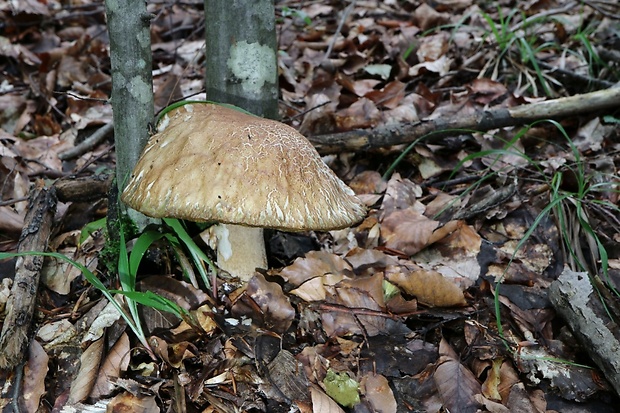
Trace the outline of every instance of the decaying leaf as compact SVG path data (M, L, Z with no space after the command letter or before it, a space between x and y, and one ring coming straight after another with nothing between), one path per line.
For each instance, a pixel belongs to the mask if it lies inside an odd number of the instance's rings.
M402 252L408 255L413 255L427 246L434 230L439 227L439 222L432 220L415 210L411 209L398 210L391 213L383 219L381 227L381 235L384 245L388 248Z
M138 396L128 392L124 392L114 397L107 406L107 411L130 411L136 413L146 413L155 412L160 410L156 403L155 396Z
M311 251L303 258L299 258L291 265L281 270L279 274L286 281L295 286L299 286L308 280L326 275L340 275L352 269L349 264L339 256L322 251Z
M361 381L361 385L362 393L375 412L382 413L396 413L397 409L397 403L388 381L384 376L370 373L364 376Z
M476 412L479 406L475 396L481 393L481 386L472 373L457 360L449 356L443 356L440 360L444 360L436 369L433 377L439 393L444 403L444 407L451 412L466 413L472 413ZM442 339L443 353L446 351L445 347L449 345Z
M291 305L289 299L284 294L281 287L277 283L267 281L263 275L257 274L249 281L245 291L233 306L233 313L248 316L267 327L279 332L284 332L289 328L295 316L295 311Z
M73 379L69 396L67 403L70 405L83 401L89 396L96 381L100 363L103 355L104 338L100 338L90 344L82 354L80 358L80 367L76 377Z
M313 413L344 413L344 410L331 398L320 389L316 386L311 386L310 390L311 390L312 401L313 409Z
M481 268L478 262L478 255L480 251L482 240L480 236L472 227L465 225L463 221L450 221L456 225L452 227L453 231L443 238L437 241L433 244L433 248L428 248L420 252L413 257L416 263L425 269L437 271L445 277L450 280L462 290L465 290L474 284L481 274ZM448 223L444 228L449 227ZM435 231L435 235L440 231Z
M34 412L38 411L41 397L45 394L45 378L49 368L48 366L49 358L41 345L35 340L31 340L28 352L28 360L24 367L22 390L24 408L28 412Z
M110 395L115 387L113 380L120 377L122 371L126 370L129 364L130 358L130 342L127 334L123 333L114 345L108 352L98 372L97 378L89 396L91 399L98 399Z
M403 272L402 269L397 268L392 271L386 271L386 278L391 282L395 284L408 294L416 296L420 303L433 307L440 307L463 306L467 304L462 290L453 282L438 272L423 270Z
M329 310L324 310L320 313L325 333L329 336L345 336L351 334L365 334L373 336L386 331L386 319L383 315L384 311L382 274L377 274L362 281L366 286L357 288L356 280L344 281L328 289L329 294L326 301L331 304Z

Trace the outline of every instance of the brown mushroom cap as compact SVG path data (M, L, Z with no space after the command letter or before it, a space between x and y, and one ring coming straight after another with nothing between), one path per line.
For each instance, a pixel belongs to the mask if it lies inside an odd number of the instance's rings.
M312 145L296 130L282 123L249 115L233 109L213 104L187 104L168 113L162 122L165 128L150 138L122 195L122 200L131 207L151 217L170 217L196 221L216 221L222 223L290 230L324 230L344 228L360 221L365 216L365 208L353 192L325 165Z

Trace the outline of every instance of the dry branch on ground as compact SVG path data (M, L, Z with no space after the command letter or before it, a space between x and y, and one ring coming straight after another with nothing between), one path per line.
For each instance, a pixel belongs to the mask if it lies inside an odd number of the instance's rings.
M411 143L424 137L425 142L431 142L445 136L476 131L482 132L505 127L520 126L541 120L550 119L558 120L570 116L586 115L593 112L599 115L615 110L620 104L620 87L594 92L517 106L509 108L487 109L468 116L443 117L406 124L389 124L368 130L355 130L347 132L312 136L308 137L320 153L326 154L347 151L360 151L387 146Z

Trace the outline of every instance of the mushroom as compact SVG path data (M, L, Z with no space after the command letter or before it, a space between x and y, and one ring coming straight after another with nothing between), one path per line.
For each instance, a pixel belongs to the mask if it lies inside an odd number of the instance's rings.
M267 268L267 263L262 230L268 228L290 231L342 229L360 221L365 216L365 207L349 188L330 170L307 139L291 127L277 121L261 118L227 107L215 104L193 103L171 110L160 122L160 130L150 138L122 195L122 200L133 209L155 218L175 218L201 222L217 222L221 225L214 231L218 239L217 262L220 268L246 281L252 277L256 268Z

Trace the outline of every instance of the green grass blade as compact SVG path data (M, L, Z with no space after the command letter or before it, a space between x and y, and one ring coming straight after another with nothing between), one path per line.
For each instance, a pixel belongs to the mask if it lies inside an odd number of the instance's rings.
M206 262L209 267L211 272L215 274L217 270L214 264L192 239L182 225L179 220L170 218L164 218L163 221L171 228L172 228L175 234L181 241L189 251L204 282L208 289L211 285L210 280L205 265Z
M142 233L136 241L132 249L129 259L129 273L134 279L133 284L135 288L135 279L139 265L143 258L146 252L152 244L154 242L164 237L164 234L156 231L147 231Z
M173 301L166 298L151 291L143 291L145 292L135 291L112 290L109 292L123 295L134 302L162 311L171 313L182 319L189 316L189 312L188 312Z
M130 328L136 335L144 347L150 350L150 348L144 334L139 334L142 330L137 326L134 318L128 314L123 308L115 299L112 293L107 288L95 275L95 274L82 264L69 258L62 254L54 252L47 252L25 251L27 252L7 253L0 253L0 259L13 258L23 256L39 256L55 258L66 262L79 269L90 284L102 292L102 293L114 306L126 322Z
M79 245L80 247L86 239L96 231L104 229L106 226L107 218L104 217L98 220L87 223L80 232Z

